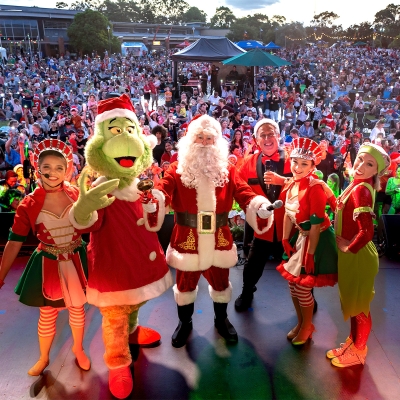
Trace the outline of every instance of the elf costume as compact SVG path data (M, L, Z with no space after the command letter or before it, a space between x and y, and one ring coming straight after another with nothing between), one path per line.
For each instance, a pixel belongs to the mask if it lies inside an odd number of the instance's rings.
M84 370L89 370L90 362L83 350L82 345L85 321L84 303L86 303L85 290L87 282L87 269L85 245L81 238L81 231L72 226L68 217L69 210L78 197L78 189L69 185L66 180L53 189L45 189L42 182L38 179L38 186L35 191L24 198L17 209L9 236L9 243L16 242L24 242L31 229L41 243L33 253L15 289L16 293L20 296L19 301L26 305L40 308L40 316L38 324L38 331L40 351L40 359L27 373L33 376L39 376L49 364L49 353L56 331L56 321L59 310L66 308L69 310L69 320L74 340L73 351L77 358L78 365ZM40 156L46 157L46 152L53 151L52 156L56 152L65 158L67 166L65 176L69 173L73 167L72 152L65 143L55 139L45 139L35 148L34 157L34 166L37 174L41 174L38 164ZM57 192L64 192L70 201L60 216L43 209L46 197ZM6 247L3 259L2 266L4 266L4 259L10 267L10 257ZM0 288L3 282L0 278ZM45 178L50 178L46 173ZM6 265L5 270L9 272Z
M118 398L126 398L132 390L133 382L130 368L132 361L128 342L149 346L157 345L160 340L159 334L151 329L138 326L138 310L145 302L162 294L172 285L172 278L155 231L159 229L161 225L154 225L143 219L143 211L139 192L137 188L138 176L151 165L152 157L151 146L155 145L156 137L147 137L142 134L134 109L128 96L124 94L120 97L100 101L98 105L98 114L95 121L95 135L87 144L85 154L87 162L91 169L101 175L93 186L116 183L119 185L111 193L112 197L108 198L109 206L99 209L93 204L94 200L89 198L92 189L86 192L82 177L80 197L70 212L71 222L78 228L85 229L91 232L90 243L88 248L89 274L87 293L88 303L98 306L103 317L103 338L105 346L104 360L109 370L109 385L111 393ZM165 209L160 202L157 213L164 215ZM162 199L162 194L155 191L154 195Z
M289 281L289 289L298 319L298 324L288 333L287 337L292 340L292 345L302 345L310 338L315 329L312 320L314 301L311 292L312 287L334 286L337 281L337 252L334 232L331 226L329 218L325 212L326 196L321 186L317 185L310 187L313 171L321 159L321 150L317 143L307 138L297 138L292 141L290 157L292 161L293 178L285 189L286 193L285 208L284 231L282 242L285 252L284 259L277 269L285 279ZM289 240L290 229L293 225L297 230L296 234ZM310 171L299 179L295 178L306 169Z
M344 318L346 321L350 316L351 324L350 334L345 341L339 348L329 350L326 355L335 367L346 367L359 364L364 364L368 349L366 344L372 327L372 322L370 312L370 304L374 296L374 280L379 268L378 253L372 241L374 234L373 220L375 216L374 211L375 188L380 176L384 175L390 165L390 158L382 147L369 143L361 145L354 167L354 179L342 194L336 200L333 195L328 199L332 209L336 211L335 222L335 232L338 238L343 239L348 243L347 248L338 251L338 282L341 305ZM377 167L375 174L368 177L364 171L365 154L369 155L376 161ZM359 171L363 171L363 179L358 179Z

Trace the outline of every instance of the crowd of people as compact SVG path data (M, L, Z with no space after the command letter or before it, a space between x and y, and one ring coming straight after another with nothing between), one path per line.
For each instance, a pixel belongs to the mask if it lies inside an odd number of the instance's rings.
M340 177L340 188L344 189L349 182L348 173L360 144L369 140L382 146L395 161L399 153L400 137L399 107L400 85L398 65L399 51L341 46L323 48L315 47L279 51L279 55L291 62L291 66L278 68L260 68L256 78L248 75L244 78L246 86L224 86L218 76L218 67L205 63L181 63L179 75L183 79L198 79L201 84L188 91L180 90L180 84L172 80L170 53L155 53L142 57L107 55L101 58L94 54L73 61L68 55L43 59L32 58L18 54L9 57L8 64L0 66L0 118L6 119L8 127L3 127L3 139L0 143L0 168L3 190L10 187L7 182L13 174L6 175L7 170L20 171L17 185L11 185L23 194L29 192L30 181L26 167L24 179L21 167L23 161L39 142L46 138L57 138L69 144L74 152L75 168L70 179L74 181L85 165L84 153L85 145L93 133L93 126L97 111L97 102L112 93L129 93L144 133L157 135L158 143L154 151L154 164L146 174L157 179L177 157L176 145L194 116L208 114L220 121L224 138L229 142L230 150L229 161L239 167L247 156L258 151L253 136L253 128L260 118L269 117L279 123L282 145L289 145L295 137L307 137L317 141L326 140L327 157L322 166L324 180L334 173ZM378 204L390 213L397 208L391 206L391 194L385 194L386 186L383 182ZM7 196L2 210L10 210L10 201L15 203L16 196ZM228 75L233 79L239 76L234 66Z
M243 275L243 287L234 307L240 313L249 309L267 260L273 258L282 277L287 280L298 322L287 335L294 346L301 346L311 338L315 329L312 320L316 308L312 288L338 285L344 318L351 320L350 334L342 345L326 353L334 366L341 368L364 363L368 352L367 342L372 326L370 307L374 292L373 283L378 270L378 254L372 241L375 215L379 215L391 195L387 211L397 212L398 172L398 99L385 106L385 92L390 84L392 99L399 91L398 52L380 49L310 48L281 52L293 65L279 69L261 69L254 88L247 82L244 91L218 84L216 67L195 63L182 65L185 74L205 76L207 94L201 85L188 92L179 90L172 78L167 55L154 55L142 60L127 56L86 57L75 61L66 58L29 61L19 57L2 69L5 119L9 119L2 162L5 175L3 199L16 189L23 195L29 193L38 177L40 203L30 217L27 208L33 196L28 196L16 210L17 215L0 269L0 288L35 217L42 221L40 230L54 223L41 208L48 197L55 215L63 215L69 231L67 243L41 244L43 251L64 258L73 264L74 254L83 250L79 234L93 228L91 235L91 257L100 257L109 240L137 240L131 229L153 232L161 227L166 207L171 206L175 213L175 224L165 258L155 251L141 254L137 242L121 250L121 265L130 265L131 247L144 262L157 260L159 276L139 280L142 285L155 284L159 289L148 297L141 287L122 290L117 278L111 282L103 274L112 263L98 260L93 263L86 290L89 302L99 307L103 317L105 361L110 370L110 390L117 398L125 398L132 389L129 355L121 356L116 349L115 337L122 334L124 350L137 325L137 313L143 302L162 294L172 283L166 263L177 270L174 291L179 322L172 336L172 346L183 347L189 339L199 279L202 274L209 283L209 292L214 304L215 327L227 343L235 344L239 336L227 316L227 305L233 295L228 270L237 262L237 252L229 227L229 216L234 199L245 213L247 227L253 229ZM71 280L71 297L64 298L62 305L69 309L75 356L81 369L88 370L90 362L82 347L84 316L82 291L85 285L85 266L80 263L73 266L82 279L62 278L61 285ZM59 304L42 299L40 294L39 340L42 356L28 373L37 376L47 367ZM40 260L35 253L16 290L22 302L31 306L35 301L22 283ZM129 192L137 171L141 180L151 178L155 187L152 193ZM111 286L128 305L114 304L107 291ZM115 314L125 327L117 336L110 321ZM131 219L117 221L127 229L121 233L114 218L117 210ZM89 191L86 187L86 175L102 174ZM365 128L365 116L378 117L373 129ZM355 92L353 98L340 90L347 82ZM375 98L372 108L365 108L363 97ZM109 239L107 228L120 232L116 238ZM44 320L52 320L51 332L44 331ZM84 169L79 189L72 187ZM13 199L14 206L2 199L6 211L16 207ZM127 284L125 272L118 277Z

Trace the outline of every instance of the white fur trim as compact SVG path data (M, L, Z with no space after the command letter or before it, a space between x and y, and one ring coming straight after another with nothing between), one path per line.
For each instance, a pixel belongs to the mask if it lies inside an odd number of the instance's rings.
M274 217L274 213L268 218L268 222L266 227L262 230L258 229L257 216L257 212L260 206L265 203L269 206L271 204L269 200L262 196L255 196L250 202L247 208L246 213L246 220L258 235L262 235L270 229L273 223Z
M144 138L148 144L151 148L152 149L154 149L157 144L157 137L156 139L155 135L151 134L152 135L144 136Z
M135 178L131 185L122 189L116 189L111 193L109 193L117 198L117 199L132 202L134 202L138 200L140 196L140 192L137 188L137 183L138 185L139 179ZM93 183L94 187L99 185L101 183L106 182L109 180L104 176L100 176L100 177L96 179Z
M137 123L137 117L135 113L130 110L126 109L117 108L110 110L109 110L97 115L95 119L95 124L98 124L112 118L125 117L130 119Z
M211 256L210 264L200 263L199 258L199 254L180 253L169 245L166 254L166 259L169 266L182 271L202 271L206 270L212 266L215 266L221 268L230 268L236 265L237 261L237 251L236 246L234 243L232 249L228 250L217 250L211 249L209 252ZM206 235L210 237L214 235Z
M257 132L260 127L265 124L269 124L273 126L275 128L276 134L277 135L281 134L280 133L279 125L273 120L268 118L264 118L260 120L259 120L254 127L253 131L254 133L254 137L258 138L257 137Z
M79 230L84 230L89 228L96 223L98 219L98 215L97 211L94 211L87 225L81 225L75 220L74 211L74 207L73 205L70 209L69 214L69 220L74 227L75 228Z
M232 286L230 281L229 285L225 290L221 291L217 291L213 289L211 285L208 286L210 296L213 301L213 302L220 303L229 303L231 299L232 293Z
M104 292L100 292L96 289L92 288L89 285L86 290L86 294L88 303L100 307L126 305L136 305L157 297L164 293L173 283L173 278L169 270L162 278L145 286L139 288L120 291Z
M173 287L174 294L174 298L177 304L177 305L182 306L194 303L197 297L198 290L198 286L197 285L195 290L190 292L180 292L178 289L176 283Z
M165 210L165 196L161 191L157 189L153 189L152 192L153 196L158 200L159 209L157 215L157 225L154 227L150 227L148 221L148 214L147 212L143 210L144 216L144 220L145 226L148 231L155 232L159 231L164 221L166 211Z

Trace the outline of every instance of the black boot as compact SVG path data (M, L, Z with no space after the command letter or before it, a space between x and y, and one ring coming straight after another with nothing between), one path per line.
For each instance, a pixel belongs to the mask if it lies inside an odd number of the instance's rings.
M253 298L253 293L257 290L255 286L254 286L251 291L245 290L245 288L243 288L242 292L235 301L235 303L234 303L236 311L247 311L251 306Z
M194 303L190 303L190 304L182 306L177 306L179 320L180 320L178 325L172 337L172 347L179 348L184 346L192 330L192 317L194 310Z
M218 303L214 302L214 306L215 318L214 323L217 330L220 335L225 339L228 344L233 344L238 342L238 336L236 330L230 322L227 316L227 303Z

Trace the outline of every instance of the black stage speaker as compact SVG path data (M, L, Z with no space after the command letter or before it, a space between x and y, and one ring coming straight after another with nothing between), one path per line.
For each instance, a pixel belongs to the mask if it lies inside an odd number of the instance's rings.
M385 214L380 217L378 225L378 243L383 252L388 258L396 260L400 260L400 215L389 215Z

